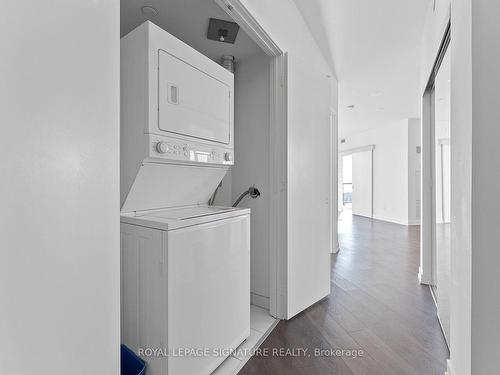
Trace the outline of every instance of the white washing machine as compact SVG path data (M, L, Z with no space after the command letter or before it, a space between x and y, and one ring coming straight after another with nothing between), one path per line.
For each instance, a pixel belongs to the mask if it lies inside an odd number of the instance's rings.
M149 21L122 38L121 49L121 306L122 313L121 326L122 342L148 362L148 375L209 375L250 333L250 210L208 206L207 202L233 162L234 149L233 102L234 75Z
M183 375L210 374L227 357L229 350L237 348L250 334L249 324L250 318L250 242L249 233L250 218L248 210L203 206L193 206L148 212L140 215L122 215L121 226L122 260L122 342L140 353L149 348L162 348L160 355L146 357L148 364L148 374L170 374Z

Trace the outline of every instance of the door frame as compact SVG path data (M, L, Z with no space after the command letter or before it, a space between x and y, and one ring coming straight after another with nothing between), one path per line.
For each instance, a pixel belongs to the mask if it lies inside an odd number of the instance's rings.
M426 285L435 285L436 280L436 260L435 247L436 235L434 225L436 217L435 196L435 185L434 181L435 171L434 160L435 162L435 121L434 104L435 100L434 85L436 76L451 42L451 19L449 19L443 35L429 79L422 98L422 125L421 129L422 149L421 207L421 220L420 263L418 278L420 283Z
M370 151L371 153L371 198L370 217L373 218L374 198L374 153L375 147L374 143L369 145L343 150L338 152L339 158L339 163L343 157L348 155L352 155L356 153Z
M330 253L337 253L340 249L340 245L338 241L338 209L339 211L338 204L339 201L338 196L338 163L338 153L337 149L338 145L338 117L335 109L331 107L330 112L330 189Z
M286 316L287 274L287 153L287 86L287 52L280 47L270 36L240 0L214 0L218 5L225 11L270 58L270 147L269 151L270 211L269 266L270 294L270 315L283 320Z

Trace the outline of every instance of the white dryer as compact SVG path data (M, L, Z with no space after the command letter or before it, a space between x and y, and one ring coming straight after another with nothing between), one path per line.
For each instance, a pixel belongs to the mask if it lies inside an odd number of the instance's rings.
M233 99L234 75L149 21L122 38L121 47L121 275L122 342L148 362L148 375L209 375L250 333L250 210L208 206L209 198L232 164L234 152Z

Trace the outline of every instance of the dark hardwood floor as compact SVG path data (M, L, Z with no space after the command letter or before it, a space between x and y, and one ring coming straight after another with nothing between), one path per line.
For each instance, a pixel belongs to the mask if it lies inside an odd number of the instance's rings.
M405 226L359 217L346 216L339 224L340 253L332 256L331 295L290 320L281 322L259 348L269 350L269 356L253 356L238 374L276 375L281 374L319 375L330 374L348 375L409 374L425 375L444 374L449 354L438 323L435 306L428 287L419 285L417 278L419 263L419 228ZM314 352L315 348L332 349L362 349L360 356L323 356L315 357ZM304 355L282 357L272 355L273 348L305 348L309 351Z

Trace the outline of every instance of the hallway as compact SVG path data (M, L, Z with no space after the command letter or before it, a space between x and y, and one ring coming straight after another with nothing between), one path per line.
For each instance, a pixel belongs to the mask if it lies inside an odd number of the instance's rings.
M448 351L437 320L435 306L428 287L419 285L417 278L419 263L419 227L413 226L408 227L356 216L346 216L339 223L340 252L332 257L332 291L330 296L289 321L281 321L260 348L269 350L269 356L254 356L238 374L276 375L366 374L370 375L387 374L443 375L446 370ZM331 349L362 349L358 358L346 355L342 357L315 357L314 348ZM272 356L272 348L308 349L307 354L290 357Z

